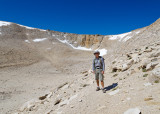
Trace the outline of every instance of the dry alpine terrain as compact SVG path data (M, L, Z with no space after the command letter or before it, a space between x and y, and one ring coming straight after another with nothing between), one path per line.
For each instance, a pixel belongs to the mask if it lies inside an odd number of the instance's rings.
M116 35L83 35L59 32L55 31L38 29L25 26L9 22L0 21L0 114L160 114L160 37L160 19L150 25L127 33ZM93 57L94 59L93 51L98 49L101 53L101 56L105 57L106 68L104 76L106 93L99 91L95 91L96 85L91 68Z

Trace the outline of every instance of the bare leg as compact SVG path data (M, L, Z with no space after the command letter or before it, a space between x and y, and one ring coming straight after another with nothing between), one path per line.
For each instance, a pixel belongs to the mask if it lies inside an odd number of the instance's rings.
M99 80L96 80L97 86L98 88L99 86Z
M102 88L104 88L104 81L101 81Z

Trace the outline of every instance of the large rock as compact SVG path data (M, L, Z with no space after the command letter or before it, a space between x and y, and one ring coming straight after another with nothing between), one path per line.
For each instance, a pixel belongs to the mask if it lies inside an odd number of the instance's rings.
M132 60L133 58L134 63L136 63L140 62L140 58L138 54L137 53L132 55Z
M150 59L146 58L143 58L141 63L141 67L143 68L147 68L145 67L150 63Z
M155 51L148 55L150 56L148 56L149 58L156 57L160 56L160 50L156 50L158 51Z
M156 67L158 68L155 68L152 72L151 77L150 75L149 80L152 84L153 83L156 81L160 81L160 67Z
M134 61L133 59L130 60L126 62L128 63L123 64L122 67L122 71L128 70L132 65Z
M132 109L128 109L128 110L123 113L125 114L141 114L141 111L137 108L130 108Z
M149 70L152 70L155 66L159 64L159 62L155 62L157 61L153 62L152 62L147 65L146 68L147 72Z
M122 66L118 64L119 65L114 66L110 69L112 69L112 72L122 71Z
M152 75L153 75L158 78L160 79L160 67L157 68L152 71Z

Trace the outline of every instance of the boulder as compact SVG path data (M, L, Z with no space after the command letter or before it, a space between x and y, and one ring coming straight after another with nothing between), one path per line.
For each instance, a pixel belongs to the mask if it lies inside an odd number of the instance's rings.
M153 75L158 78L160 79L160 67L157 68L152 71L152 75Z
M128 75L130 75L136 72L134 69L132 69L128 71L127 74Z
M144 53L145 52L151 52L153 49L149 47L145 47Z
M124 71L130 68L129 67L127 64L127 63L126 63L122 65L122 71Z
M160 50L156 51L155 51L148 55L149 58L156 57L160 56Z
M141 63L141 67L144 68L146 68L147 64L151 63L150 62L150 59L146 58L143 58Z
M134 61L133 59L130 60L126 62L128 63L123 64L122 67L122 71L128 70L132 65Z
M151 77L150 75L149 80L151 83L155 83L156 81L160 81L160 67L156 67L158 68L155 68L152 72Z
M22 107L20 107L19 111L23 112L25 110L29 111L33 110L34 106L35 108L36 103L37 103L39 102L35 99L33 99L23 104Z
M122 65L121 67L118 63L118 65L112 67L112 72L115 72L123 70L122 69Z
M132 58L134 62L135 63L136 63L140 62L140 58L138 54L134 54L133 53Z
M130 108L132 109L128 109L128 110L123 113L125 114L141 114L141 111L137 108Z
M156 62L152 62L148 64L147 63L146 69L147 71L150 70L154 69L155 66L159 64L159 62L158 62L154 61Z

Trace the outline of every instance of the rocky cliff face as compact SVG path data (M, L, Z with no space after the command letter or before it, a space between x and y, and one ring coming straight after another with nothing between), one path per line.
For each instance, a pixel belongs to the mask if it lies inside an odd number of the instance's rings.
M104 37L103 35L81 35L77 34L65 33L55 32L53 31L51 32L53 37L58 39L63 42L63 41L72 45L76 47L80 46L83 47L90 48L94 49L99 47Z

